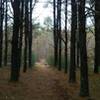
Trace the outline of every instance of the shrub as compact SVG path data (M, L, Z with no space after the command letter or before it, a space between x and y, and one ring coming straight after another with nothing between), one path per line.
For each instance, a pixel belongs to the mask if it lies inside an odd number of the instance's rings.
M52 66L54 65L54 57L55 56L51 55L47 57L47 60L46 60L49 65ZM62 62L61 60L62 68L66 67L65 66L65 59L63 54L62 56ZM69 65L69 56L68 58L68 67Z
M53 55L49 55L51 56L48 56L46 60L48 64L48 65L53 66L54 64L54 59Z
M33 51L32 54L32 65L34 66L37 60L37 57L35 53Z

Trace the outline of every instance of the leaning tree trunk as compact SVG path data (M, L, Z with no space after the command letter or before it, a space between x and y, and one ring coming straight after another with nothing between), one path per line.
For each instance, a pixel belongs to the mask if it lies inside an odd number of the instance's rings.
M86 41L86 33L85 29L86 23L85 8L85 0L81 0L80 2L79 0L79 33L80 47L80 57L81 61L80 76L80 96L89 96L89 91L88 76L88 71L87 56Z
M99 73L100 65L100 1L99 0L95 0L95 62L94 69L94 73Z
M75 49L76 40L76 36L77 22L77 8L76 1L75 0L71 0L71 5L72 3L71 7L72 5L72 16L71 20L72 18L71 27L71 42L70 55L70 63L69 76L69 82L73 83L76 82L76 66L75 59L76 58L75 55L76 57L75 52L76 47Z

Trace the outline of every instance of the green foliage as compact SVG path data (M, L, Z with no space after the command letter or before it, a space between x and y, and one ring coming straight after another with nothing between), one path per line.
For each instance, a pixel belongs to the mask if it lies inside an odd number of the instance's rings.
M62 55L62 61L61 62L62 68L65 68L66 64L65 66L65 57L66 56ZM68 67L70 63L69 57L68 56L68 62L67 60L68 63Z
M54 65L54 57L55 56L51 55L47 57L47 60L46 60L49 65L52 66ZM65 58L66 57L62 56L62 61L61 62L62 68L65 68ZM69 65L69 58L68 60L68 67Z
M53 66L54 64L54 59L53 55L49 55L51 56L48 56L46 60L48 64L48 65Z
M34 66L37 60L37 57L35 53L33 51L32 54L32 65Z
M51 30L52 26L52 21L51 16L50 18L49 16L44 19L44 24L47 29L47 30Z

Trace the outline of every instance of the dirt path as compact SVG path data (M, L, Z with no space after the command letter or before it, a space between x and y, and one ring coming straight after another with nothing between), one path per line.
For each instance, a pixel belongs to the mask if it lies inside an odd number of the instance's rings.
M8 70L10 69L0 70L0 75L4 76L0 78L0 100L72 100L69 93L67 84L67 79L66 74L63 73L58 71L59 70L54 69L50 67L46 64L44 63L46 62L42 61L38 63L37 62L35 68L31 69L33 70L28 70L28 72L26 73L21 73L21 75L20 82L16 83L11 83L7 81L8 79L9 73L8 73L9 71ZM73 88L72 91L69 92L72 94L73 94Z
M68 100L67 90L66 92L63 87L61 87L59 83L61 80L60 78L62 77L59 77L56 75L60 73L58 71L58 73L52 70L54 69L50 68L49 67L49 66L45 64L43 63L45 62L38 62L40 63L36 63L36 69L35 67L34 72L31 78L33 78L29 80L29 83L26 83L28 88L27 92L32 93L27 95L29 95L29 97L31 97L29 100L31 100L31 99L32 98L32 100L64 100Z

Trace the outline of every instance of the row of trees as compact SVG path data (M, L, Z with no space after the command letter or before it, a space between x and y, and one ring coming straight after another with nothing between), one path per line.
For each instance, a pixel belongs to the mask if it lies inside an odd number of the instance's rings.
M69 82L71 83L75 83L76 81L76 67L77 69L80 65L80 95L83 96L87 96L89 95L89 91L88 74L88 69L87 46L86 33L87 29L86 27L86 23L88 23L88 17L94 18L95 24L94 26L95 30L95 48L94 55L95 53L94 66L94 73L99 73L100 61L100 55L99 51L100 47L100 27L100 4L99 0L70 0L72 1L66 0L62 0L64 1L58 0L53 0L53 4L54 28L54 65L57 66L58 66L58 70L61 70L62 66L61 65L62 46L62 42L64 43L65 47L65 70L66 74L69 70ZM70 44L70 65L68 69L68 12L69 14L68 8L69 4L71 7L71 31ZM64 39L61 32L61 10L63 4L65 7L65 35ZM85 5L90 5L89 7Z
M8 60L7 62L8 56L8 46L9 48L8 41L9 43L8 36L8 22L11 23L11 21L9 21L9 18L12 18L13 20L13 29L11 41L11 77L11 81L17 81L19 80L20 72L20 68L22 64L22 51L24 52L23 59L24 57L23 64L23 71L26 72L27 68L27 66L32 67L32 12L35 5L37 1L36 0L32 1L34 0L0 0L0 67L2 67L3 62L4 61L4 65L7 66ZM4 48L4 52L3 51L3 46ZM4 54L4 57L3 56L3 52ZM11 15L12 13L12 17Z
M60 71L62 68L62 63L61 65L62 59L62 42L64 43L65 47L64 53L65 57L65 71L67 74L69 70L69 82L71 83L75 83L76 81L76 68L80 66L80 77L81 75L80 82L80 95L83 96L88 96L89 94L88 72L87 52L86 41L86 18L89 17L94 17L95 23L95 53L94 51L95 56L94 67L94 71L95 73L99 73L100 61L99 63L100 53L99 54L100 46L100 42L99 44L100 38L100 33L99 35L100 29L100 4L99 0L70 0L53 0L53 5L54 25L54 65L57 66ZM20 68L22 64L22 59L21 61L23 47L24 49L24 56L23 71L26 72L27 68L27 66L32 67L32 40L32 11L36 2L36 0L32 1L33 0L0 0L0 67L2 66L2 62L3 62L2 58L3 50L3 46L5 47L4 50L4 65L7 65L8 51L8 18L9 14L8 5L12 6L11 7L11 11L13 12L13 31L11 45L11 77L11 81L17 81L19 80L20 72ZM71 25L70 52L70 67L68 68L68 19L68 6L71 5ZM62 4L64 5L65 9L65 36L63 39L61 28L62 23L61 18L62 12L61 14L62 8ZM90 5L90 7L87 7L86 4ZM95 10L94 8L95 5Z

